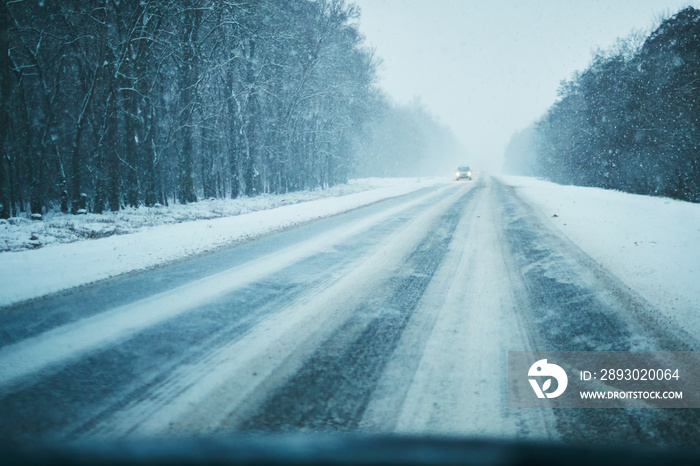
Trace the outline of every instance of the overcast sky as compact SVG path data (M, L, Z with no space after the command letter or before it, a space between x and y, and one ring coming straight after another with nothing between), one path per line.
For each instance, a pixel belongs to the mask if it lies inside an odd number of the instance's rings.
M384 63L380 71L380 85L398 103L407 103L417 96L438 120L450 126L468 150L471 164L493 172L500 168L503 151L511 135L540 117L554 101L560 81L587 67L596 48L608 49L617 39L639 29L648 30L663 13L672 14L689 5L700 7L700 0L460 0L349 0L361 7L360 29Z

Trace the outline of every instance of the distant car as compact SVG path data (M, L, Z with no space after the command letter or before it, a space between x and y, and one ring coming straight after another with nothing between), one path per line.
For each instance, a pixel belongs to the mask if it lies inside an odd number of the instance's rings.
M472 173L469 167L467 166L461 166L457 168L456 175L456 180L466 179L471 181L472 177Z

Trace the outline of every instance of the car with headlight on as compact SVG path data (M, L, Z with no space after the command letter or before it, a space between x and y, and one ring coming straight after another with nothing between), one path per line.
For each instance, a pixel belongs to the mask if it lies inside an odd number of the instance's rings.
M456 175L456 180L458 181L462 179L472 180L472 172L469 166L461 166L457 168Z

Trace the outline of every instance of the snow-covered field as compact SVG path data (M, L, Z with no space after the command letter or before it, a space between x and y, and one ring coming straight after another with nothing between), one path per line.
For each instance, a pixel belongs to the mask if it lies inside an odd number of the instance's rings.
M328 189L230 200L209 200L187 205L174 205L167 207L128 209L115 213L75 216L56 213L47 215L43 222L32 222L26 218L0 222L0 243L5 252L0 253L0 306L7 305L128 272L151 267L191 255L209 251L233 242L246 240L316 219L336 214L381 200L402 195L426 187L447 181L443 178L371 178L351 181L347 184Z
M671 199L636 195L602 189L560 185L526 177L501 176L502 181L517 188L518 194L541 211L556 227L590 256L605 267L664 314L666 318L692 334L700 335L700 205Z

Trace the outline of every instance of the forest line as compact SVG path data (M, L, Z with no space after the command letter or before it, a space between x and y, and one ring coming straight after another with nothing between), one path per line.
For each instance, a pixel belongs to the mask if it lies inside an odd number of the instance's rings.
M588 68L561 84L558 101L533 126L514 136L506 151L504 169L513 173L541 176L557 183L600 187L641 194L663 196L700 203L700 45L700 10L689 7L664 20L649 34L633 33L610 50L597 53Z
M412 175L433 156L438 144L430 134L445 129L418 105L406 109L392 104L376 85L378 60L358 30L359 9L343 0L288 1L284 0L133 0L89 2L76 0L60 2L2 2L0 9L0 218L9 218L27 210L37 219L51 209L75 213L113 211L129 206L193 202L202 198L223 198L328 187L345 181L355 173ZM389 120L393 122L390 134L375 131ZM409 133L414 143L396 150ZM444 140L454 147L454 137L447 130Z

